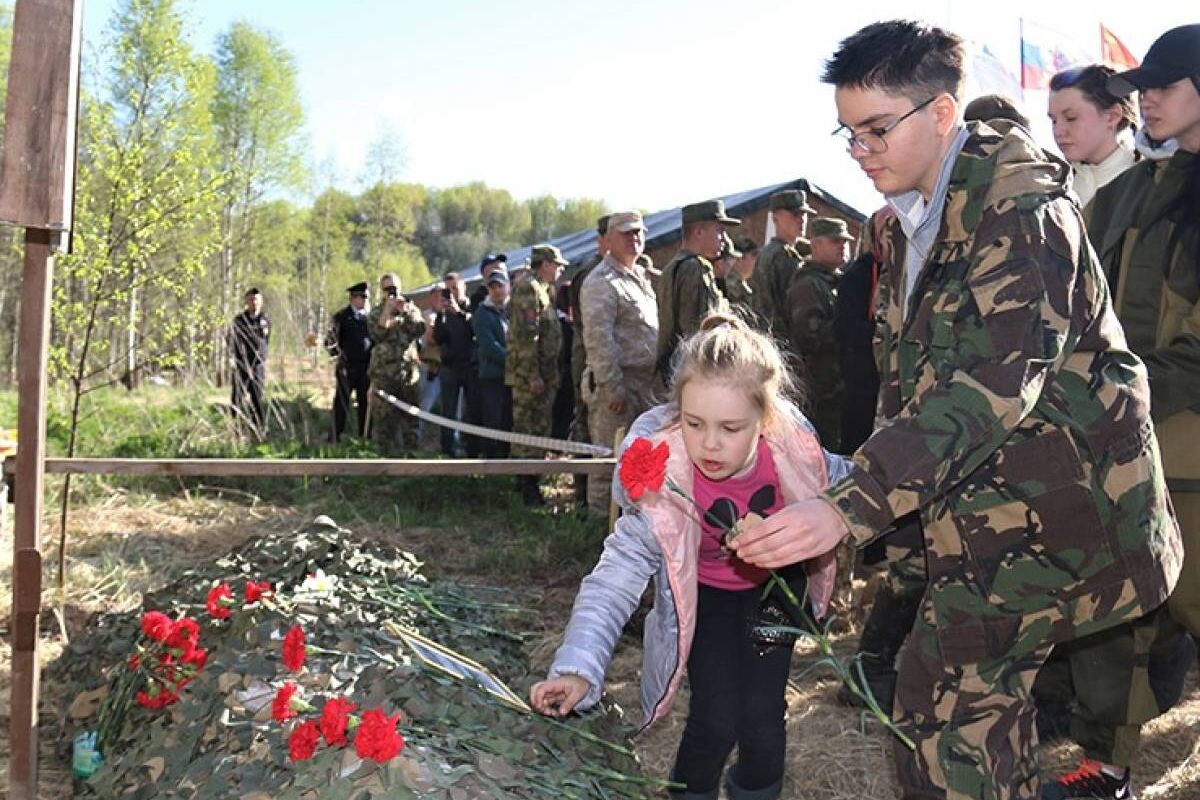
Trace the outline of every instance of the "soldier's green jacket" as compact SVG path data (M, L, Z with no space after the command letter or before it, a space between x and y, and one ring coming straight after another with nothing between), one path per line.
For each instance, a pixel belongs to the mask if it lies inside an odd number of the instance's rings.
M750 287L753 292L753 310L767 330L783 342L787 341L790 331L791 318L788 295L792 282L803 266L802 256L794 246L777 237L773 237L760 251L750 281Z
M802 359L807 372L805 376L809 390L817 395L818 401L840 391L842 383L838 345L833 332L834 309L837 293L837 285L840 274L810 262L794 278L787 296L790 313L789 323L790 339L793 349Z
M368 330L373 344L368 372L372 381L380 387L419 383L419 354L417 343L425 331L426 325L419 309L410 303L394 313L391 326L385 327L381 322L382 304L371 309L368 315Z
M548 286L530 272L515 283L509 305L509 333L505 380L506 385L524 388L538 377L544 382L548 394L552 395L559 383L558 361L562 344L561 330Z
M753 324L755 320L753 306L753 289L735 268L727 274L725 281L725 291L726 297L732 309L744 319Z
M670 361L680 341L698 331L703 320L712 313L729 313L728 303L717 286L712 264L709 260L686 249L680 249L663 270L656 286L659 324L656 360L660 373L667 374Z
M826 492L859 543L866 543L901 514L919 508L924 526L931 606L943 659L950 664L974 663L1015 649L1087 634L1140 615L1162 603L1175 583L1181 560L1179 533L1167 501L1157 442L1150 422L1147 371L1127 346L1073 198L1066 190L1068 165L1042 152L1024 131L972 123L964 147L954 164L938 237L917 278L907 319L901 322L904 238L894 220L889 230L897 253L879 282L885 316L882 328L881 426L854 456L855 469Z
M1200 247L1196 236L1181 236L1170 212L1171 206L1184 190L1198 155L1179 150L1169 161L1141 161L1101 189L1084 212L1089 234L1112 288L1114 305L1133 350L1146 361L1152 393L1152 410L1163 446L1166 475L1185 491L1200 492L1200 276L1197 269Z

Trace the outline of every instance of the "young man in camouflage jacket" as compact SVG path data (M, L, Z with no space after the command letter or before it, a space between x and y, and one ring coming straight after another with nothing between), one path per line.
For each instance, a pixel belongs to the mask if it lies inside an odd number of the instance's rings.
M848 536L866 545L899 516L918 509L923 524L928 588L900 660L893 716L917 747L896 746L899 778L907 798L1037 800L1041 789L1030 685L1053 645L1136 618L1163 602L1178 578L1181 556L1180 536L1167 499L1158 447L1150 419L1146 369L1127 347L1068 183L1069 167L1045 154L1022 129L962 123L960 107L964 53L959 37L915 22L873 23L843 42L826 67L851 155L898 213L888 231L897 253L881 277L880 302L883 311L880 426L854 456L855 468L818 498L793 504L741 533L734 545L742 559L769 568L827 553Z

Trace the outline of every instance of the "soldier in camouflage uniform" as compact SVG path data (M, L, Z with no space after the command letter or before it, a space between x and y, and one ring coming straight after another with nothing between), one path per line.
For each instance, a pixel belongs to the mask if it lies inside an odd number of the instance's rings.
M380 285L384 302L370 310L368 317L368 330L373 344L368 372L373 392L370 398L370 436L390 454L415 450L417 446L417 420L373 394L376 389L384 391L411 405L420 406L420 363L418 343L425 331L426 325L419 308L400 294L400 281L394 273L382 275Z
M757 327L753 309L753 291L748 282L754 270L758 247L754 240L748 236L743 235L733 238L734 250L740 254L731 270L725 277L724 291L732 311L752 326Z
M848 261L849 245L853 240L844 221L832 218L818 217L810 226L813 255L793 280L787 294L790 311L790 339L809 399L806 411L817 429L824 446L833 452L842 452L839 441L844 387L842 380L838 346L834 334L834 311L841 270Z
M582 398L589 406L588 418L591 425L591 442L612 447L617 431L628 426L654 403L655 366L658 326L656 298L644 268L639 263L645 241L644 221L638 212L620 212L610 215L607 239L609 250L604 259L592 272L581 293L580 303L589 360L582 379ZM588 483L587 500L591 512L608 517L611 481L594 480Z
M596 250L572 276L569 291L572 323L574 330L572 341L571 368L576 403L571 425L570 440L581 442L591 442L587 403L583 401L582 378L587 365L586 343L584 339L580 296L584 281L592 271L603 259L607 251L606 238L609 218L607 214L597 218ZM580 508L586 503L587 475L579 472L573 479L575 502Z
M560 377L558 361L562 344L562 335L553 300L554 287L566 261L557 247L543 243L532 248L530 269L516 281L509 303L509 332L505 382L513 390L513 431L540 436L550 436L552 408ZM541 505L544 501L540 494L537 475L521 476L520 483L523 499L528 505ZM546 454L544 450L514 444L511 451L516 458L541 458Z
M797 250L796 243L805 234L808 214L815 214L815 210L808 205L806 193L801 190L784 190L770 195L769 204L775 227L775 234L759 253L754 270L749 282L753 291L754 309L763 330L776 338L785 354L793 351L789 341L791 318L788 303L788 292L794 279L803 265L803 254Z
M729 313L729 305L717 287L712 263L720 254L725 226L741 225L741 220L727 216L722 199L683 206L682 212L683 240L681 248L663 270L657 284L658 321L657 367L665 382L669 386L674 354L679 342L699 330L700 324L711 313Z
M981 123L962 124L959 104L964 56L961 38L920 23L898 21L872 24L846 40L825 66L853 157L899 213L888 229L897 256L880 282L882 355L880 425L855 455L852 471L817 498L795 503L746 529L732 545L741 559L763 567L778 567L831 552L847 535L865 545L903 514L920 510L929 583L899 665L894 715L917 749L896 745L897 767L906 798L1035 800L1041 788L1030 686L1053 645L1134 619L1164 602L1181 571L1181 542L1166 493L1158 445L1150 419L1146 368L1127 346L1069 186L1069 165L1047 156L1020 127L1002 133Z

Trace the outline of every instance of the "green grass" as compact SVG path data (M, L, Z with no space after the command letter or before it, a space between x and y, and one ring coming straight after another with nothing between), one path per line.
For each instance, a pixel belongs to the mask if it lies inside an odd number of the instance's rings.
M594 561L605 533L605 522L571 513L557 514L523 507L513 476L466 477L432 476L383 478L362 476L181 478L106 475L72 477L71 501L74 514L119 492L138 498L220 494L228 502L247 505L262 503L326 514L348 528L395 530L422 528L440 529L463 540L466 552L456 561L475 572L500 576L529 576L586 570ZM243 434L228 416L226 389L211 387L145 387L132 392L116 386L84 396L76 450L77 456L149 458L193 457L256 458L376 458L382 456L373 443L350 439L336 445L325 442L329 429L329 409L316 406L306 387L270 385L271 410L268 438L260 443ZM54 389L48 405L47 454L65 455L69 441L69 395ZM16 427L16 393L0 391L0 427ZM60 506L63 480L53 477L47 481L49 514Z

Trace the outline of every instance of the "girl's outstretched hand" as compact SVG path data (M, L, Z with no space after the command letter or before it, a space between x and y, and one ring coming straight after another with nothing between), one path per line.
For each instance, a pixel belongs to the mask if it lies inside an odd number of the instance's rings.
M531 688L530 693L531 705L537 712L547 716L562 717L570 713L591 689L590 683L582 677L575 675L563 675L534 684Z
M730 545L740 559L761 568L775 569L826 554L835 548L848 533L848 528L839 513L826 500L815 498L793 503L764 519L740 527L740 532Z

